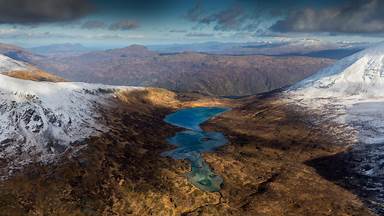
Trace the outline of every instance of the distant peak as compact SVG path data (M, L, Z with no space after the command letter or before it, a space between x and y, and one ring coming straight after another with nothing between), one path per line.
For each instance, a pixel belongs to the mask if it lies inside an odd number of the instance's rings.
M157 53L148 49L148 48L142 45L131 45L129 46L124 48L116 49L109 50L109 52L113 54L117 54L121 56L138 57L144 57L157 55Z
M148 50L148 48L147 47L143 45L134 44L132 45L131 45L125 48L125 49L136 50Z

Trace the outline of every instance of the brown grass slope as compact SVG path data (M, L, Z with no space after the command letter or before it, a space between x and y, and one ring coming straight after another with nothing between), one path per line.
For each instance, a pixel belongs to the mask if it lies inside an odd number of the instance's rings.
M12 77L25 80L38 81L58 82L63 82L67 81L63 78L57 76L38 69L33 69L35 70L27 71L13 71L2 73L3 74Z

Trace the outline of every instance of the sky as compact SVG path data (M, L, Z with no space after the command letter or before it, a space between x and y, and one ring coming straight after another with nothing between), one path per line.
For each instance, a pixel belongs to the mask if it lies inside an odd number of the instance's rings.
M0 41L29 47L61 43L79 43L91 47L120 47L132 44L154 45L156 44L197 43L213 41L220 42L257 42L262 41L273 42L285 40L314 39L327 41L348 42L380 42L384 35L384 0L289 0L181 0L35 0L0 0Z

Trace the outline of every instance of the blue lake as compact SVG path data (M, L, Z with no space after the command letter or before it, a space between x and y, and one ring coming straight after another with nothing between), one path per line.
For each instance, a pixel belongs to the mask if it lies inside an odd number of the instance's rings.
M201 157L201 153L213 151L215 149L228 143L228 141L222 132L206 132L201 129L199 125L229 110L228 108L212 107L200 107L196 108L184 109L169 115L164 120L164 121L175 126L187 129L187 130L180 132L167 140L169 143L177 147L176 149L163 153L163 156L167 156L179 160L188 160L191 164L191 172L187 174L187 177L190 182L197 187L202 190L210 192L215 192L220 191L223 180L222 178L214 173Z

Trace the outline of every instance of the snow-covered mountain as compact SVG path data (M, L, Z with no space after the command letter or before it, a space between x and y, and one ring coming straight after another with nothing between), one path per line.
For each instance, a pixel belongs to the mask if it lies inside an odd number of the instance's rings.
M360 52L339 61L334 65L324 69L310 77L298 83L291 88L289 92L299 98L332 98L347 99L351 98L366 99L370 99L384 97L384 43Z
M125 87L116 87L103 85L65 82L59 83L41 82L37 82L12 78L4 75L0 75L0 157L7 164L0 169L0 177L6 172L10 172L11 168L16 169L31 162L45 162L50 161L60 154L66 151L72 147L74 143L107 130L103 124L96 110L101 107L105 106L104 102L113 96L115 92L122 89L128 90L135 88ZM19 62L0 55L0 67L2 72L7 72L7 70L24 69L28 69L29 66Z
M315 124L322 124L328 121L335 123L339 126L337 131L330 129L337 139L342 134L348 134L349 140L344 143L351 144L352 149L347 154L352 155L347 160L350 167L346 176L345 182L349 182L353 187L362 188L361 190L369 192L373 191L368 200L374 206L378 203L384 203L383 190L384 186L383 182L384 178L384 151L383 153L384 133L384 44L379 44L344 59L293 86L284 94L289 102L299 106L313 115L319 117L314 119Z

